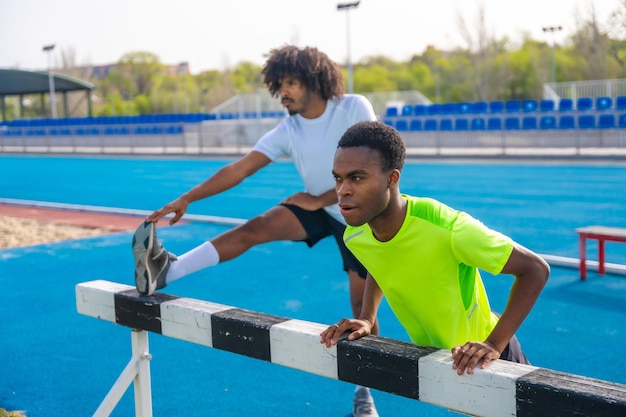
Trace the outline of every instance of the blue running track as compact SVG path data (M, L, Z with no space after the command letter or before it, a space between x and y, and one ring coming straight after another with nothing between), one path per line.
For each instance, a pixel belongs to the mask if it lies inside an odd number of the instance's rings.
M74 285L99 278L132 285L131 232L65 242L0 250L0 408L25 410L29 417L88 416L94 412L130 358L130 330L75 313ZM548 163L408 162L400 185L404 193L433 197L468 212L538 253L577 258L576 227L591 225L626 226L626 165ZM348 416L354 386L229 353L150 334L150 342L154 416ZM279 242L258 246L237 259L197 273L168 287L166 292L267 313L321 323L331 323L350 314L347 279L341 268L334 242L328 238L310 250L302 243ZM587 282L581 282L575 269L553 267L550 282L517 336L530 360L538 366L626 384L626 277L590 273ZM147 210L155 210L203 180L229 161L225 160L100 157L68 157L0 156L0 198L7 198ZM191 205L189 213L250 219L303 187L291 162L277 162L225 194ZM159 235L169 250L179 254L226 230L227 226L191 222L181 226L160 228ZM432 406L377 391L373 392L380 416L448 416L457 414ZM512 277L484 275L494 311L504 309ZM382 336L408 340L385 303L380 312ZM626 245L607 243L607 262L626 264ZM132 388L112 415L133 416ZM596 259L595 246L589 245L589 258Z

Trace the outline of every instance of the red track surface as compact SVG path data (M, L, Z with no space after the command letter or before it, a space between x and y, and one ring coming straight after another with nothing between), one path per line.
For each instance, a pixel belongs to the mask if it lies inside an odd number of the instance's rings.
M118 231L128 231L136 229L143 219L139 216L106 214L79 211L52 209L6 205L0 204L0 216L4 216L42 221L57 223L90 228L102 228L117 232ZM165 224L167 221L161 221L160 224Z

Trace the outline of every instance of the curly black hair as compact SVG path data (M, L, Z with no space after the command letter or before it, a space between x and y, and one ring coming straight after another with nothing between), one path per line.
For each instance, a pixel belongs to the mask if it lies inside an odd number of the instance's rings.
M341 98L345 92L342 73L338 65L324 53L312 47L299 48L290 44L271 50L268 58L261 71L263 81L268 88L271 95L277 98L280 94L281 80L286 77L293 77L299 80L308 90L320 93L323 99Z
M394 169L402 170L405 161L406 151L402 136L396 129L384 123L376 121L365 121L359 122L347 129L338 142L338 148L359 147L367 147L378 152L382 163L382 170L387 171Z

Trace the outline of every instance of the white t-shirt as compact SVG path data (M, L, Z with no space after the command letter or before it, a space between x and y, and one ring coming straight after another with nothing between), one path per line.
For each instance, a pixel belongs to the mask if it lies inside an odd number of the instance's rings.
M372 105L365 97L358 95L344 95L341 99L329 100L325 112L319 117L315 119L306 119L298 114L288 117L272 130L267 133L256 143L253 150L264 154L273 161L285 156L292 159L304 183L306 191L313 195L320 195L335 187L332 171L334 157L339 139L347 129L358 122L368 120L373 121L377 120ZM346 224L336 204L324 207L326 211L341 223Z

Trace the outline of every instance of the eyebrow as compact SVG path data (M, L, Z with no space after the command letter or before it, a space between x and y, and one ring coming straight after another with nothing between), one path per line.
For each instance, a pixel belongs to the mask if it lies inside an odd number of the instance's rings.
M361 174L365 174L368 172L364 169L357 169L347 173L346 176L348 177ZM339 176L338 175L335 170L332 170L332 174L335 176Z

